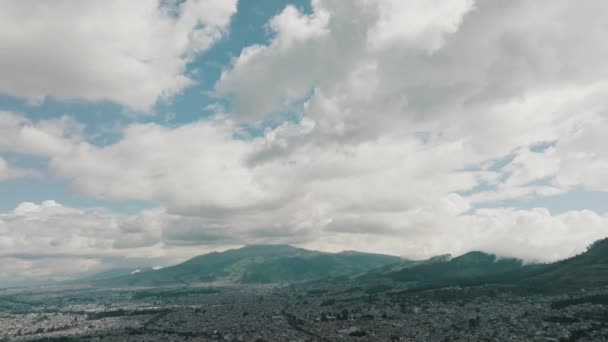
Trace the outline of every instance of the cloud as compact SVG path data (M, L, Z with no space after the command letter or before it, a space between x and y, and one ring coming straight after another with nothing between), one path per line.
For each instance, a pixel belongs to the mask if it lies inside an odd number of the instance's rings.
M4 286L39 281L71 279L110 268L166 266L212 250L220 250L250 243L289 243L315 249L338 251L350 248L363 251L390 253L412 258L424 258L445 253L461 254L473 250L479 250L536 261L555 261L581 252L592 242L608 234L608 216L584 210L553 215L544 209L519 210L499 208L478 210L464 215L443 209L402 211L389 213L373 212L341 214L324 225L271 225L267 217L263 217L264 226L248 225L225 227L208 218L170 214L161 209L150 209L131 215L122 215L99 209L83 209L67 207L54 201L46 201L39 204L26 202L9 212L0 214L0 261L5 265L0 272L0 284Z
M480 152L506 154L513 148L544 137L560 117L552 114L553 102L559 103L558 95L570 100L595 84L603 81L608 69L600 57L608 54L601 46L602 19L599 14L605 5L598 1L582 6L559 0L548 5L525 1L503 3L495 1L430 1L352 1L347 4L338 1L320 0L312 2L313 12L304 16L306 23L318 23L313 32L323 32L303 39L284 39L303 31L300 27L272 26L276 37L267 45L254 45L246 48L216 83L217 91L234 99L237 113L245 120L258 120L292 103L305 102L304 115L314 121L319 131L323 130L329 135L352 139L371 139L396 132L401 134L432 131L443 136L469 137ZM273 20L285 16L295 10L287 9ZM412 16L420 21L395 20ZM440 16L444 11L449 12L450 17ZM494 139L494 144L487 144L487 139ZM588 31L576 33L584 26Z
M444 45L446 36L457 31L463 20L463 16L474 8L474 0L447 1L439 0L435 1L413 0L406 1L390 0L388 1L366 1L367 9L376 13L375 21L367 33L368 45L374 50L389 49L395 46L404 45L415 48L420 48L430 54L434 53Z
M15 167L11 165L4 159L0 156L0 182L5 181L11 179L23 177L32 177L39 176L39 174L36 170L30 169L26 169Z
M314 127L308 136L315 144L333 148L332 143L357 144L398 136L402 143L415 135L435 146L458 145L460 161L443 170L448 173L514 154L516 158L502 170L492 170L496 178L491 181L478 179L478 188L490 187L469 198L476 203L534 196L544 196L568 191L579 186L604 191L606 159L598 148L605 125L606 106L603 100L608 90L605 80L608 68L601 58L608 58L608 50L601 48L602 20L598 14L606 5L596 0L583 6L557 0L548 6L529 1L502 3L494 1L430 2L403 1L397 2L353 1L346 5L330 1L314 1L309 20L327 18L322 35L286 44L278 37L289 37L289 26L273 27L277 37L267 45L257 45L245 50L223 74L216 86L219 92L234 97L237 114L248 120L258 120L290 103L304 102L302 117L306 125ZM556 141L555 148L543 153L526 152L534 145L547 141ZM271 153L290 154L297 142L276 144ZM450 15L449 20L435 20L445 9ZM412 21L395 19L409 16L420 18ZM258 84L268 85L261 93Z
M95 198L151 201L159 208L132 215L118 215L104 211L26 204L3 217L3 227L11 232L8 250L36 248L50 255L66 244L80 256L130 258L138 254L171 261L231 244L263 242L288 243L329 250L352 249L391 253L420 258L448 252L457 254L476 249L533 260L555 260L582 251L587 244L608 234L605 214L584 210L552 213L542 208L493 208L498 201L540 197L582 189L608 192L608 156L603 146L608 145L607 98L608 49L603 45L605 2L591 1L583 5L563 0L541 3L533 1L350 1L314 0L310 14L289 6L267 22L272 36L268 44L249 46L226 68L216 86L218 95L234 100L234 111L171 127L150 123L132 123L122 128L118 140L100 147L83 134L82 125L67 117L49 120L31 120L15 113L0 113L0 151L39 156L48 161L48 173L70 181L75 191ZM258 134L244 134L243 125L260 129ZM54 231L54 226L72 228Z
M80 192L99 197L130 199L146 198L164 203L177 211L204 210L211 214L215 211L225 211L251 206L255 203L261 206L275 198L270 189L266 189L254 179L255 175L243 165L251 147L247 142L232 138L232 126L229 121L219 120L217 121L204 121L175 128L168 128L154 124L135 124L126 129L123 139L115 144L103 147L98 147L84 142L67 154L58 156L51 160L51 167L59 174L74 180L73 184ZM127 188L118 184L130 184Z
M0 286L31 286L32 284L43 283L51 281L62 281L72 279L76 276L75 271L85 274L96 271L101 263L92 259L73 257L62 258L35 258L9 257L0 257L3 266L0 270Z
M110 268L157 266L165 266L177 263L191 256L211 250L200 246L190 248L184 247L174 248L175 244L165 243L163 236L169 229L180 229L182 221L187 223L187 218L175 217L158 208L145 210L132 215L117 214L101 208L93 208L83 209L66 206L51 200L40 203L23 202L10 212L0 213L0 261L5 266L0 271L0 286L37 281L74 279L87 274ZM216 241L212 247L221 249L222 245ZM235 246L235 242L223 244L225 246Z
M10 112L0 111L0 152L6 151L29 155L40 156L57 156L64 155L70 151L82 137L81 133L81 125L68 117L63 117L46 120L42 120L34 123L22 115Z
M506 257L515 257L534 262L543 262L559 260L583 252L589 244L608 235L608 216L585 210L565 212L554 216L545 209L540 208L525 210L518 210L506 208L479 209L471 214L454 216L436 212L419 213L415 215L402 216L402 225L398 234L393 233L384 235L374 233L367 227L360 232L343 232L339 234L327 232L318 240L304 244L304 246L336 251L343 250L345 245L357 250L380 251L398 253L406 257L418 259L446 253L457 255L476 250L494 253Z
M581 122L574 128L572 134L559 140L555 148L557 156L553 157L559 161L561 167L554 180L554 183L560 186L568 188L573 188L580 185L587 189L608 192L608 153L600 146L604 146L608 132L608 117L605 110L603 113L591 115L587 121Z
M2 254L7 255L29 251L41 254L62 254L68 252L77 255L105 252L107 248L112 246L114 239L117 239L123 219L119 216L102 211L81 209L66 207L50 200L39 204L27 202L22 203L10 212L0 215L3 229L2 240Z
M529 247L542 240L542 234L533 235L524 229L517 229L513 217L527 215L525 211L471 211L471 204L497 199L485 191L463 194L485 183L497 184L501 196L521 197L539 189L533 183L540 179L558 180L563 165L554 159L561 155L581 155L590 146L570 144L572 151L562 151L561 142L579 136L575 127L592 128L598 124L581 115L572 123L566 125L557 143L541 151L533 151L532 147L515 149L513 158L497 170L491 170L489 161L464 139L410 136L392 136L361 142L337 140L320 133L312 120L283 124L249 140L238 138L239 127L224 116L169 128L153 124L134 124L125 129L121 139L113 144L101 147L88 143L84 137L70 134L61 124L33 123L13 115L4 121L18 122L17 129L11 129L21 141L11 149L47 155L51 172L71 180L77 191L95 197L155 201L164 209L131 217L123 217L84 210L65 216L66 222L57 225L78 224L89 217L105 227L102 233L90 232L96 243L81 247L81 253L145 253L171 246L210 246L262 242L291 243L323 248L365 248L370 251L382 251L418 257L447 252L465 252L471 249L479 249L537 260L569 255L573 250L605 234L601 224L594 225L590 234L577 235L580 229L573 219L564 224L562 235L578 242L567 247L566 239L555 242L546 248L517 248L519 242L526 239ZM53 206L25 204L16 209L11 217L29 213L27 222L40 221L46 211L61 211ZM550 234L549 228L567 217L545 213L541 217L545 223L535 228L526 220L522 226ZM35 137L43 137L65 148L38 148ZM587 212L576 217L594 222L603 222L603 215ZM44 251L43 245L32 240L19 247L33 246ZM496 242L506 239L508 232L513 232L511 245ZM61 232L50 231L47 239L60 238ZM359 239L377 241L367 247L358 243ZM61 248L66 240L58 239L52 243ZM476 162L481 162L481 168L466 168ZM492 225L500 223L505 229L496 231ZM30 131L38 134L21 135L20 130ZM42 226L33 226L30 232L42 230ZM103 233L114 233L104 239Z
M473 0L445 1L382 1L356 0L347 3L329 0L312 1L312 14L303 14L292 6L288 6L268 23L274 35L269 45L255 45L247 47L235 61L231 69L225 71L216 86L219 93L234 96L238 113L248 118L258 119L289 102L305 98L312 89L328 92L358 81L360 75L365 84L360 91L369 92L380 83L373 73L382 70L380 63L388 62L396 54L400 57L410 58L431 55L441 49L447 37L457 31L465 15L473 9ZM371 72L369 79L359 73ZM260 91L258 84L264 84L264 91Z
M149 0L122 1L118 0L85 1L59 0L51 4L37 0L15 1L1 0L0 5L0 45L4 47L0 58L0 92L12 96L38 102L48 95L60 99L83 99L91 101L107 100L121 104L133 110L148 111L159 98L169 98L194 81L186 74L186 66L196 55L206 50L226 33L231 17L236 11L236 0L189 0L184 2Z

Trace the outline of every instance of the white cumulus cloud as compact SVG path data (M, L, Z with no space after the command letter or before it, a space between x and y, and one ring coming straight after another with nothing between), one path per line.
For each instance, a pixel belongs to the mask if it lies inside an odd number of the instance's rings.
M85 1L63 0L50 2L37 0L12 1L2 0L0 4L0 45L2 49L0 56L0 92L12 96L38 101L48 96L64 99L83 99L93 101L107 100L122 104L133 110L149 110L159 98L171 96L193 82L186 73L186 65L199 53L206 50L227 31L231 17L236 11L236 0L188 0L183 2L151 0L99 0Z

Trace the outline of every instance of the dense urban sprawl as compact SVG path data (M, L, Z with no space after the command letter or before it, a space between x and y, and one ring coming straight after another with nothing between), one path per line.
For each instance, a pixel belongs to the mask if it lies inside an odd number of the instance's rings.
M572 293L556 295L521 293L491 286L469 287L452 287L419 291L386 284L359 286L353 282L317 282L287 286L275 285L203 286L193 287L103 289L83 287L59 287L27 290L9 289L0 291L0 339L6 341L293 341L608 341L608 288L580 290Z

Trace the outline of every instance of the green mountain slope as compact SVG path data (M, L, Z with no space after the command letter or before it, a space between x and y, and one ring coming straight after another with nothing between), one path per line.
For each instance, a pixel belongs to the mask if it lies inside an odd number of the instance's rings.
M357 278L361 280L371 280L385 278L391 278L392 275L406 270L415 267L428 264L450 261L449 260L453 257L449 254L436 256L425 260L415 260L403 259L400 263L391 264L381 267L374 269L359 276Z
M430 260L413 262L407 261L373 270L359 277L359 279L369 281L376 281L389 279L394 281L412 283L419 287L427 287L458 285L501 284L512 286L525 290L540 291L559 291L604 286L608 286L608 238L596 242L589 247L587 251L578 255L558 262L543 264L532 264L524 265L521 260L509 258L502 259L490 254L479 252L471 252L455 258L450 259L446 258L432 262Z
M121 268L111 269L86 276L77 280L73 281L68 281L68 283L73 282L84 282L97 281L119 277L137 273L144 272L152 270L152 267L146 267L142 268Z
M154 270L98 281L97 285L122 286L153 286L175 284L185 284L201 282L223 281L245 283L265 283L290 282L312 280L345 275L353 275L366 272L372 269L401 261L398 257L385 255L351 252L333 253L325 253L307 250L284 245L254 245L219 253L215 252L195 257L180 264L158 270Z
M517 259L499 259L494 255L481 252L470 252L461 256L445 261L428 263L393 273L390 276L391 279L401 281L431 283L460 284L473 283L495 275L508 273L522 268L523 262Z
M359 281L373 282L387 280L414 284L418 287L430 286L471 285L494 283L541 291L572 289L608 285L608 238L595 243L584 253L556 263L524 265L520 259L499 258L494 255L481 252L472 252L453 258L448 254L421 261L406 260L393 256L353 252L325 253L282 245L256 245L198 256L180 264L158 270L150 270L114 277L96 277L92 282L99 285L120 286L151 286L220 281L240 283L280 283L315 280L342 276L355 277Z
M608 285L608 238L597 241L588 248L587 251L578 255L555 263L547 264L524 270L520 276L522 284L540 289L557 290L577 289L589 287L605 286Z
M441 256L422 261L410 261L395 265L386 266L380 269L373 270L360 277L360 279L371 281L384 279L388 279L400 282L414 283L421 286L465 285L483 282L489 279L511 273L520 270L524 267L521 260L509 258L498 258L494 255L481 252L470 252L458 257L452 258L448 255Z

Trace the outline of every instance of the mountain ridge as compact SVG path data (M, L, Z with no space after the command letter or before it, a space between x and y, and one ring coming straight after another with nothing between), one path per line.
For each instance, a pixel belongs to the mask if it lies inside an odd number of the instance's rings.
M440 259L433 262L429 259L399 268L398 265L389 265L369 272L359 277L359 279L374 282L385 280L414 284L417 288L459 285L472 285L493 284L513 286L523 290L536 292L547 291L574 290L587 287L608 286L608 238L593 242L584 252L569 258L550 263L529 264L525 263L520 259L499 257L493 254L476 251L470 252L457 257Z
M298 282L340 276L350 276L363 273L372 269L401 261L400 257L390 255L366 253L361 252L353 253L349 251L336 253L313 251L288 245L255 244L219 252L213 252L193 257L179 264L157 270L153 270L96 281L97 285L112 286L152 286L176 284L188 284L202 282L265 283Z
M156 286L210 282L251 283L288 283L346 277L353 280L372 283L386 281L410 284L419 287L430 287L460 285L501 284L531 289L573 288L608 284L608 255L608 239L601 239L590 245L586 251L570 258L551 263L539 264L527 264L522 259L503 257L479 251L473 251L454 257L449 254L440 255L424 260L411 260L389 255L348 251L333 253L314 251L286 245L257 244L196 256L179 264L156 270L145 270L138 273L92 280L96 285L113 286Z

